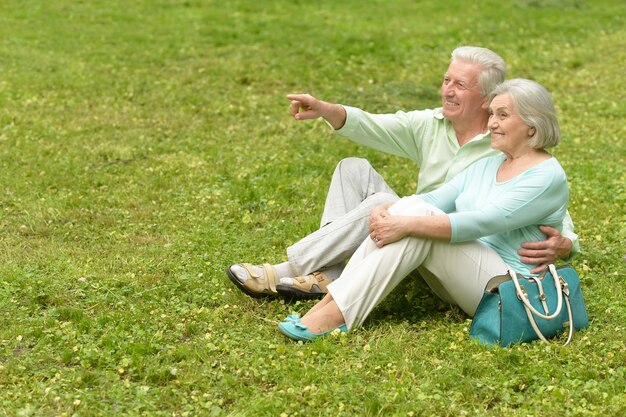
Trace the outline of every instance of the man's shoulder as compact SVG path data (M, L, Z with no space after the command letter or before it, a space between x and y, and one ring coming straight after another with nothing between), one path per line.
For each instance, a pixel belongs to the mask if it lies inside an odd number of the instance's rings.
M432 109L418 109L411 111L407 112L407 114L416 116L417 117L421 117L426 119L428 118L432 118L440 120L443 120L444 118L442 111L442 108L436 108Z
M436 108L434 109L421 109L404 112L405 117L406 117L415 128L419 127L429 129L436 129L438 130L443 127L447 122L442 113L442 108Z
M474 172L478 172L490 170L497 170L501 164L505 156L501 154L495 154L497 155L487 156L479 159L469 165L468 169Z

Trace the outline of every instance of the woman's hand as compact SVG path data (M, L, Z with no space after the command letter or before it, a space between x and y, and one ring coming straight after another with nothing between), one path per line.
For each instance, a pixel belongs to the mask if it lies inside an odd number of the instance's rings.
M390 215L385 208L384 215L379 215L375 217L373 211L370 220L370 228L369 233L370 237L379 248L399 240L403 238L409 234L409 224L411 217L407 216L398 216Z
M371 211L369 220L370 226L375 220L386 217L390 215L388 211L388 208L393 204L384 204L386 205L381 205L376 207Z

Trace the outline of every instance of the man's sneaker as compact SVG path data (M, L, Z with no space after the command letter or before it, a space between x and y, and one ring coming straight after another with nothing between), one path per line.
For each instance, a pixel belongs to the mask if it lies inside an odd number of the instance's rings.
M262 274L255 273L253 265L246 263L241 263L243 264L231 265L226 272L228 277L239 289L249 296L254 298L273 297L277 296L276 285L278 278L272 265L268 264L264 264L259 266L262 272ZM236 265L244 270L247 276L243 280L238 277L232 269Z
M278 294L288 299L302 300L311 299L319 299L328 293L327 287L332 281L323 272L314 272L308 275L291 278L291 284L286 283L287 279L281 279L280 284L276 285L276 290Z

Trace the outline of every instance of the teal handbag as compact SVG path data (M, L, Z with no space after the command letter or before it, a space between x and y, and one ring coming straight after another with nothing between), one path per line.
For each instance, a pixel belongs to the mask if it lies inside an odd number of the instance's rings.
M504 347L520 342L528 342L539 339L544 341L561 333L568 328L568 337L564 345L570 344L575 330L588 327L589 322L578 275L572 267L567 265L556 268L552 264L543 275L536 277L518 277L514 271L508 271L508 274L494 277L487 283L484 294L474 316L469 336L486 345L499 344Z

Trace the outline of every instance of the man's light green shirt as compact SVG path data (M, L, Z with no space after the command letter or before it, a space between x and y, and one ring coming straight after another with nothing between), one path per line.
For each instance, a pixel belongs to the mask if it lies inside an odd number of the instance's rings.
M478 135L463 146L459 146L457 138L451 123L443 117L441 109L405 112L398 112L394 114L371 114L356 108L344 106L347 113L346 123L337 133L356 142L381 151L410 159L420 167L418 178L417 193L421 194L436 189L447 182L474 162L487 156L499 153L490 147L490 133L486 132Z

